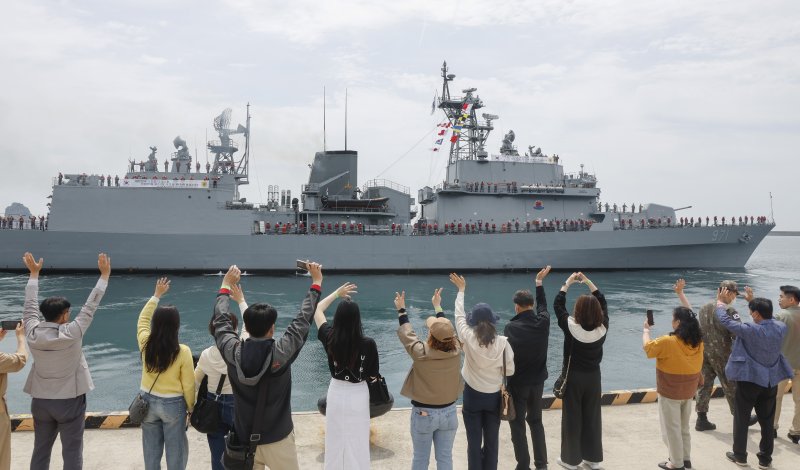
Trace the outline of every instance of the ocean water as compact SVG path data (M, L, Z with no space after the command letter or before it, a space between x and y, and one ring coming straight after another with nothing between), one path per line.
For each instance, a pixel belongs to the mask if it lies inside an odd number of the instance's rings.
M602 368L603 390L655 387L655 363L646 358L641 348L641 329L647 307L655 310L654 336L669 333L671 309L679 304L670 286L680 276L687 280L686 292L695 309L712 299L720 279L734 279L742 285L750 285L758 295L772 299L777 309L778 286L785 284L799 285L800 237L772 237L765 239L744 269L728 271L708 270L669 270L585 272L606 295L609 304L610 325ZM113 274L108 289L84 341L84 350L96 387L88 396L88 409L92 411L125 410L139 387L141 365L136 345L135 328L139 311L152 294L156 276ZM377 340L380 356L380 368L395 398L396 406L409 406L409 401L398 393L411 362L396 336L397 316L393 304L394 292L405 289L411 322L421 337L425 337L424 318L432 312L430 300L434 288L444 287L442 304L451 320L455 290L445 275L325 275L323 290L327 293L347 280L359 285L355 300L360 304L365 333ZM180 340L198 354L213 343L207 329L221 277L194 276L172 276L171 290L161 301L176 305L181 314ZM269 302L279 311L277 330L279 335L297 312L310 283L307 277L246 276L242 283L248 303ZM292 406L295 411L314 410L319 397L327 390L329 375L322 345L316 340L316 329L312 324L309 339L292 368L293 381ZM466 307L486 301L500 314L500 331L514 314L511 298L516 289L534 289L534 276L539 267L528 274L469 274L467 278ZM76 315L97 280L95 275L48 275L44 271L40 284L40 299L52 294L69 297ZM0 319L21 319L26 275L0 273ZM30 413L30 397L21 390L31 367L27 365L22 371L9 375L7 401L11 413ZM548 364L550 376L545 386L547 393L560 370L563 336L552 316ZM544 282L552 315L552 300L569 272L553 271ZM0 351L14 352L16 343L10 332L0 344ZM583 285L573 285L568 296L568 307L578 295L587 291ZM744 301L740 299L737 308L746 312ZM336 304L327 313L331 316Z

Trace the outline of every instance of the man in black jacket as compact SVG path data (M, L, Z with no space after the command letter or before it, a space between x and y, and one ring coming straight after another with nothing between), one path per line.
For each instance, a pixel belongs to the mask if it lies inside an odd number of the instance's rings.
M528 449L525 425L526 420L531 430L535 469L547 469L547 453L544 430L542 423L542 405L543 385L548 376L547 365L548 342L550 322L545 293L542 283L552 267L547 266L536 275L536 312L534 312L533 297L529 290L517 291L513 298L516 315L506 326L504 332L514 352L515 374L508 378L509 390L513 398L516 414L515 420L509 422L514 451L517 462L516 470L530 470L530 457Z
M301 311L292 321L279 339L274 339L275 322L277 318L277 310L268 304L259 303L249 306L243 313L244 325L251 337L242 342L233 327L229 309L231 287L239 282L240 270L235 266L231 266L224 278L216 302L213 320L216 343L228 368L228 376L233 390L236 412L234 426L238 439L246 444L251 434L261 434L254 458L256 468L266 464L269 468L294 470L299 468L295 446L291 410L291 365L297 357L307 338L311 320L320 297L322 278L321 266L316 263L309 263L312 284L302 304ZM256 414L258 385L263 376L266 383L266 401L258 429L252 429Z

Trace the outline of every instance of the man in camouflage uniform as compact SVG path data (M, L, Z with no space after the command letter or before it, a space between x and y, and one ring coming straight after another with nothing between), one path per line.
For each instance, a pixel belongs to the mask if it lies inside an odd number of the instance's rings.
M736 389L736 382L727 380L725 369L732 347L735 336L724 328L714 313L716 306L715 302L709 302L701 308L698 315L704 346L704 360L701 372L705 384L698 390L696 400L697 419L695 429L699 431L714 430L717 426L708 420L707 415L710 400L715 378L719 380L732 415L734 411L734 400ZM725 288L739 296L737 282L730 280L725 280L720 283L720 290ZM740 316L730 304L726 311L729 316L735 320L741 322ZM753 296L751 289L746 288L745 298L749 301Z

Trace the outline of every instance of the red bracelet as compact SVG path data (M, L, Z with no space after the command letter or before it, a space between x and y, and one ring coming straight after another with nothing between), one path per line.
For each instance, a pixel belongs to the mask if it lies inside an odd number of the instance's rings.
M310 288L310 289L315 290L319 292L321 292L321 286L317 284L312 284Z

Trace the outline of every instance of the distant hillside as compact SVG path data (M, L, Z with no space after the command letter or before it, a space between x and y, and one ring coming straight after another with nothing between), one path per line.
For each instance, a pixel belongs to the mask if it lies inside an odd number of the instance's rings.
M773 231L768 235L773 236L800 236L800 231Z
M30 210L21 203L14 202L9 206L5 209L4 216L18 216L23 215L21 216L29 217L31 214Z

